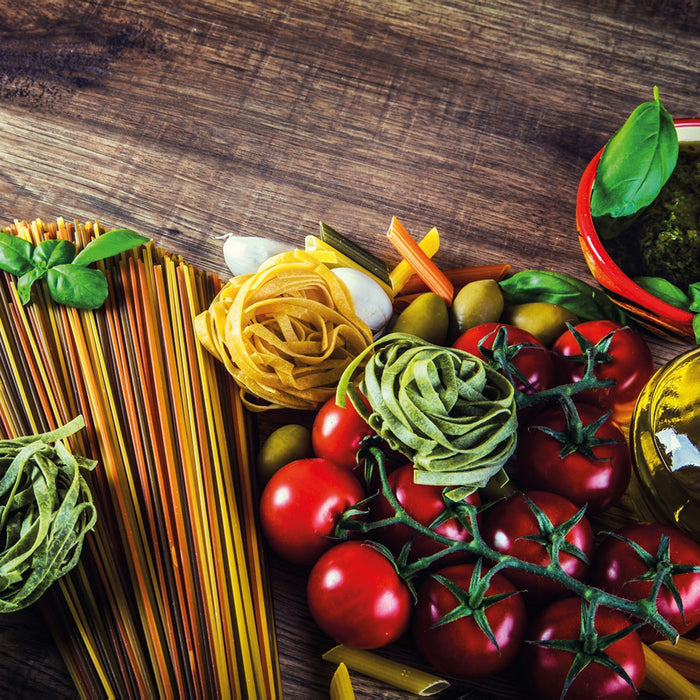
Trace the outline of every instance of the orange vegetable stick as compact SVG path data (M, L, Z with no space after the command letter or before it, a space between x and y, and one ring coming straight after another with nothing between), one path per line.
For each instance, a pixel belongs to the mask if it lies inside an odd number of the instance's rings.
M458 289L473 281L488 279L501 280L507 275L511 268L510 264L505 263L503 264L496 264L464 267L442 270L445 277L452 283L454 288ZM421 293L428 291L428 288L424 280L419 275L414 274L406 281L401 290L401 295Z
M454 291L453 285L444 274L424 252L417 243L410 235L396 217L393 217L386 236L390 242L415 271L425 282L429 289L442 297L449 306L452 302Z

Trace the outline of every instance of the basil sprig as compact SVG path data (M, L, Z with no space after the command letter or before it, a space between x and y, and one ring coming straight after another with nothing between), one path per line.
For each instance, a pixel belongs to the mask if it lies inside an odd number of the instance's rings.
M32 284L45 277L50 296L56 303L83 309L95 309L101 307L108 294L107 280L100 269L86 267L96 261L122 253L148 241L146 237L127 229L114 229L97 237L76 254L76 245L70 241L50 239L41 241L35 246L20 237L0 231L0 269L18 277L17 286L18 295L23 305L30 301Z
M565 274L541 270L524 270L498 283L509 305L515 305L533 302L546 302L558 305L572 312L582 321L608 319L624 324L626 320L624 312L608 298L605 293L580 280Z
M624 124L611 138L604 148L597 168L591 196L591 214L594 219L602 217L620 218L633 215L653 202L675 168L679 150L677 132L672 118L660 101L658 88L654 87L654 99L643 103L634 110ZM605 225L598 228L601 234L612 236L612 231Z
M693 327L696 343L700 344L700 282L696 282L689 285L687 293L669 281L660 277L640 276L633 278L633 281L646 291L665 302L677 308L693 313Z

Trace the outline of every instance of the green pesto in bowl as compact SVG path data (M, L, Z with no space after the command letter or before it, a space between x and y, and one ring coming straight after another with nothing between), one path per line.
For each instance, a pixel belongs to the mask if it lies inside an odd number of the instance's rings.
M684 291L691 284L700 280L700 151L680 149L677 166L655 200L636 216L623 235L616 236L605 242L608 252L621 269L630 277L648 276L664 278Z

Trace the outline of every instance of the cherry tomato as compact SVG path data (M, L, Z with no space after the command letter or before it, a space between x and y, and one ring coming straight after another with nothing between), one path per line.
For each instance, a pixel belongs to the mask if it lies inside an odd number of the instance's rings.
M476 326L466 331L453 343L453 347L466 351L489 362L493 367L503 373L501 364L493 359L492 351L499 329L504 328L507 332L507 361L513 384L517 390L526 393L532 393L554 386L556 374L554 362L550 351L542 342L529 332L511 325L500 323L484 323ZM531 346L518 349L519 345Z
M321 556L312 569L307 582L307 602L312 617L322 631L339 643L358 648L371 649L390 644L401 636L410 624L411 612L411 596L408 588L398 574L393 563L371 544L359 541L347 541L335 546Z
M387 480L399 503L410 517L422 525L428 527L445 513L446 507L441 486L418 484L414 481L415 467L410 463L397 468L388 475ZM409 562L439 552L447 546L435 541L428 536L418 534L409 525L394 524L372 531L374 535L396 555L407 542L412 541ZM434 528L435 532L454 541L467 542L472 539L470 531L453 517L442 522ZM373 521L381 520L394 515L394 510L386 497L381 493L372 500L371 512ZM468 560L470 556L465 552L457 552L439 559L439 566L443 566ZM482 502L476 491L463 500L477 506Z
M614 419L621 423L627 422L631 416L637 397L654 372L654 362L650 349L639 333L628 327L609 320L595 320L578 324L575 328L589 343L596 344L609 334L612 334L610 342L600 359L596 361L594 373L598 379L615 379L613 386L577 393L578 400L596 404L607 411L612 411ZM581 355L583 351L573 333L568 329L555 342L552 347L553 352L562 356L556 363L560 383L570 383L580 381L585 371L585 363L563 358Z
M348 398L344 408L337 405L334 397L331 397L321 408L315 418L312 427L312 445L315 456L329 460L344 468L352 470L357 467L356 455L363 437L375 434L372 429L358 413Z
M655 572L658 565L663 567L663 558L657 558L662 535L667 535L669 539L669 558L671 565L700 565L700 545L674 527L656 523L640 523L623 527L617 534L641 546L648 555L647 564L630 544L610 534L600 543L592 572L592 577L594 584L617 595L632 600L640 600L648 597L651 591L652 580L637 580L649 571ZM682 635L700 623L700 572L675 573L671 567L656 598L658 612ZM663 637L648 625L640 629L640 637L650 643ZM674 585L680 595L683 607L683 616L674 599L672 591Z
M498 573L492 575L472 564L462 564L441 569L422 583L418 590L413 619L413 634L417 647L429 663L440 672L463 678L482 677L500 672L513 662L522 644L526 622L526 610L521 596L507 579ZM484 575L491 575L483 602L478 604L468 592L475 581L481 580ZM477 622L482 616L482 610L498 646L493 643ZM489 603L488 597L509 594L496 602ZM442 624L438 624L448 613L455 618ZM449 589L456 584L458 596ZM456 611L464 614L456 616Z
M559 561L563 570L572 577L581 580L586 579L594 549L594 533L588 520L583 516L574 526L562 528L564 524L577 514L578 508L568 500L554 493L542 491L530 491L523 494L517 494L495 505L487 514L482 533L485 542L494 550L545 567L551 563L550 546L555 538L559 543ZM538 603L551 599L570 595L570 590L550 579L511 568L507 568L500 571L522 592L526 599ZM536 514L538 508L550 524L541 529ZM580 551L581 555L567 551L564 542ZM543 538L538 541L532 537Z
M584 427L593 439L610 440L615 442L589 445L589 451L585 448L586 440L573 433L569 434L566 411L560 406L554 406L537 415L532 415L519 427L517 455L514 471L516 481L526 490L548 490L565 497L579 507L588 504L588 513L600 512L619 500L627 487L631 476L631 457L623 434L609 416L596 430L595 422L602 419L605 414L599 407L577 402L574 406ZM581 443L579 447L564 456L559 455L565 444L535 426L541 426L567 435L566 439Z
M529 643L523 646L522 665L538 700L559 700L568 674L575 657L573 652ZM551 640L579 640L581 636L581 600L577 597L569 597L553 603L538 614L529 626L526 636L528 642ZM563 697L568 700L635 698L637 693L616 671L592 659L575 678ZM632 631L608 646L602 651L624 668L638 692L641 687L645 673L645 662L642 644L636 632ZM596 610L594 626L599 637L617 632L630 626L629 621L621 614L611 609L601 607Z
M263 490L260 505L260 517L262 530L270 546L281 557L290 562L303 565L313 564L321 554L330 548L335 542L330 538L342 513L365 498L365 492L357 478L349 471L321 458L307 458L293 461L284 466L273 475Z

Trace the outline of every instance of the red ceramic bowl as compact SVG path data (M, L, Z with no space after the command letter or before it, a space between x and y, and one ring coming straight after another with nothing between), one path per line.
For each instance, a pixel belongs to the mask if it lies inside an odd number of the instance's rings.
M595 229L590 210L590 198L596 170L603 149L601 149L585 169L579 184L576 206L576 220L580 244L589 267L590 271L612 300L652 332L663 337L694 342L695 337L692 327L693 314L675 307L650 294L635 283L620 269L607 253ZM700 119L675 119L681 149L700 149Z

